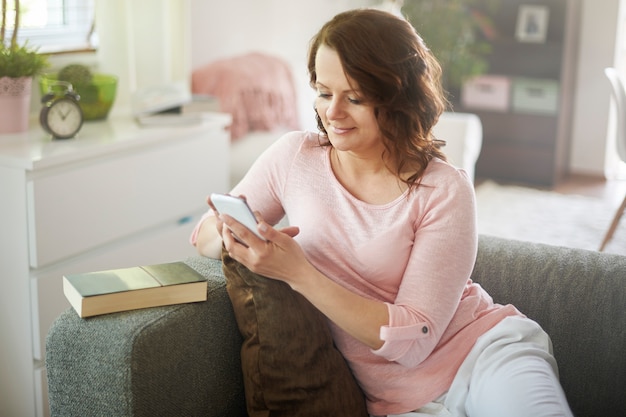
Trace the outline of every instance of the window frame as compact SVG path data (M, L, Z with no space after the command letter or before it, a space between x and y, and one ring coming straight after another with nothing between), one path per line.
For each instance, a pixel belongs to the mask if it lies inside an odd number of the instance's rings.
M95 14L95 0L63 0L59 1L48 1L48 7L63 7L63 15L68 22L64 24L49 24L43 27L20 27L17 40L20 45L27 44L42 53L56 53L86 51L93 51L97 49L97 37L94 30ZM12 28L7 30L5 38L9 40L13 32ZM21 13L28 13L23 8Z

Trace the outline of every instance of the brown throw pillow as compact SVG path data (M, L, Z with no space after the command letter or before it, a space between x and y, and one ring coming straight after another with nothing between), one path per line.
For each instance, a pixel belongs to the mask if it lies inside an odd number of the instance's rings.
M283 282L267 278L251 272L244 266L231 258L223 251L222 256L227 288L234 310L239 329L244 339L241 356L248 413L252 417L306 416L317 417L323 416L350 417L368 416L363 395L343 357L334 345L325 317L306 299Z

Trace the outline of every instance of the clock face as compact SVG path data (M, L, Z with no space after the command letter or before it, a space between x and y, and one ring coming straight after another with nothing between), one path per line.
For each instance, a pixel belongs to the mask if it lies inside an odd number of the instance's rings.
M44 108L44 113L42 113L42 123L45 129L55 137L63 139L75 136L81 128L83 121L83 116L82 111L76 101L65 97L53 101L48 107Z

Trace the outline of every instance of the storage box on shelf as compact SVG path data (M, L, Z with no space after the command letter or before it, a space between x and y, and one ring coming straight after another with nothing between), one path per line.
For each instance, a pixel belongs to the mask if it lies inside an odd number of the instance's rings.
M45 336L53 319L69 306L62 292L62 275L67 274L178 260L196 252L187 241L194 224L207 209L205 198L210 192L226 192L229 188L229 115L216 113L204 123L187 126L141 128L130 118L118 118L85 124L78 138L64 141L51 141L37 125L25 134L0 136L0 189L3 193L0 208L0 266L4 280L0 300L3 310L0 321L3 346L0 352L0 415L48 416L45 369L43 365Z
M517 77L513 80L512 89L512 101L511 106L513 112L522 113L553 115L558 114L559 106L559 88L558 81L553 80L526 78Z
M461 93L461 98L463 106L469 110L489 110L501 112L509 111L511 86L511 81L509 77L496 75L481 75L473 78L464 83Z

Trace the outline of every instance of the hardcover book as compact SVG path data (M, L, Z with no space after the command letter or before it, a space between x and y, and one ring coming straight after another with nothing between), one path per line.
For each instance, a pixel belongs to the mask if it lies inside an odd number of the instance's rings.
M207 300L207 279L182 261L156 265L142 266L69 275L63 276L63 288L65 296L81 318L116 312L159 306L203 301Z

